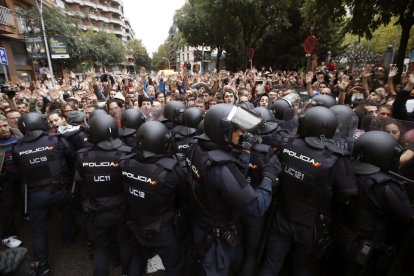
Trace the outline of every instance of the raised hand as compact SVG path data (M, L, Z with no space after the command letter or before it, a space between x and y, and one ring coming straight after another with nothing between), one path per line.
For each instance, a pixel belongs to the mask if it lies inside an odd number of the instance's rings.
M391 68L389 73L388 78L392 78L397 75L398 71L398 68L395 66Z

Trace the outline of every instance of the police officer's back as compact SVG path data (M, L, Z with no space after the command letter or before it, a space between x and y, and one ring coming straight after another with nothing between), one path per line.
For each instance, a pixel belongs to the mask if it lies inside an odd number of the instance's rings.
M333 199L343 202L350 196L357 193L356 187L348 156L348 152L336 146L333 138L337 125L336 116L328 109L320 106L309 109L299 119L298 133L299 137L290 141L284 146L279 155L280 160L284 169L279 178L280 196L280 201L269 236L267 258L260 275L275 275L281 271L286 255L292 250L293 275L318 275L318 262L317 257L322 257L326 252L331 240L331 210Z
M338 237L334 253L337 263L335 274L340 275L388 275L390 265L397 253L398 242L405 238L409 223L413 220L414 211L402 183L398 180L393 178L389 172L398 169L399 159L402 153L402 148L396 139L386 132L380 131L371 131L361 135L355 143L353 154L353 166L356 174L359 191L359 195L351 200L349 207L343 210L337 227Z
M96 275L108 275L108 246L115 237L120 247L120 257L123 274L127 274L129 265L130 257L129 237L124 206L125 202L121 180L120 160L122 157L131 153L131 148L122 144L122 141L118 139L118 128L115 119L111 116L104 114L99 116L93 116L89 123L90 127L89 141L92 145L82 149L77 152L76 164L77 172L81 179L83 184L82 191L84 195L83 207L88 213L91 221L94 251L94 270Z
M272 194L272 182L275 181L280 170L280 166L277 159L272 159L265 167L262 174L263 180L255 189L249 184L241 171L243 167L237 159L231 155L231 151L239 142L241 135L247 130L251 131L260 126L262 122L261 118L255 114L240 107L226 104L218 104L207 111L204 122L205 134L198 137L198 142L190 147L186 159L191 176L189 190L192 200L194 215L193 237L197 251L197 256L200 272L207 275L227 275L231 260L234 255L234 249L238 242L236 223L236 213L241 212L257 217L263 215L270 203Z
M70 168L72 164L74 150L71 146L62 136L56 135L48 135L47 131L48 127L45 120L40 113L32 112L23 114L18 121L19 130L23 133L24 137L13 147L13 159L22 175L22 180L28 193L26 197L33 241L33 253L36 273L39 275L49 275L50 270L48 262L48 246L47 227L49 223L50 213L51 206L59 206L63 212L62 217L62 230L64 243L69 245L73 239L76 230L74 220L68 205L70 194L68 190L73 174Z
M186 170L179 167L177 162L169 153L172 136L166 126L159 122L152 121L144 124L137 130L137 143L138 149L136 158L123 161L121 165L128 211L132 223L131 227L137 242L134 255L136 258L135 275L140 275L145 271L147 258L152 257L153 250L160 256L166 269L166 275L183 275L183 258L182 249L173 230L173 221L177 208L176 196L180 185L184 185L186 178Z

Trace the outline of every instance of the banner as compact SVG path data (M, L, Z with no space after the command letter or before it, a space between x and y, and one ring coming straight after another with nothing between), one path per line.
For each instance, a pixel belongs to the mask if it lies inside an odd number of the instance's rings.
M46 51L45 47L44 42L41 36L27 36L25 37L25 41L26 49L27 53L31 59L42 59L47 57L46 55Z
M49 37L49 41L51 58L54 59L58 59L69 58L69 54L67 50L67 45L65 37L61 36L52 36L54 37Z

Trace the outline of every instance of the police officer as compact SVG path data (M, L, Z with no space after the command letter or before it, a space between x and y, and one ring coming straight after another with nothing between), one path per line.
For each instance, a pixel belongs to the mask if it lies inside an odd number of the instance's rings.
M88 141L86 123L86 116L84 112L78 111L71 111L67 116L66 120L71 127L66 131L62 134L73 146L76 150L78 150L83 147L87 145Z
M23 133L24 137L13 147L13 159L21 174L23 182L25 186L30 222L30 228L32 233L34 262L36 275L50 275L50 268L48 262L48 242L47 231L50 217L51 207L55 206L59 206L62 211L62 232L65 245L69 245L74 237L76 229L74 219L69 209L68 201L70 197L70 193L67 189L73 174L70 169L70 163L74 158L73 149L69 143L61 136L52 136L47 134L48 128L44 119L40 113L31 112L23 114L19 119L18 124L19 130Z
M257 132L261 137L262 143L271 147L274 152L278 152L282 146L292 134L291 132L286 129L283 129L279 123L276 120L273 114L269 109L262 107L257 107L252 111L259 115L260 115L265 123L264 127L260 128Z
M137 241L134 254L138 260L134 259L135 269L131 275L141 275L145 273L147 259L153 256L152 253L157 253L161 258L166 270L166 275L183 275L183 250L173 230L173 219L177 210L176 197L179 185L183 185L186 178L186 168L179 167L177 161L168 154L172 137L167 127L158 121L152 121L144 124L137 130L137 141L138 151L135 159L125 160L121 163L121 166L129 217L132 222L131 228Z
M336 258L335 275L387 275L396 252L397 239L405 236L405 231L414 218L414 210L405 191L403 184L388 172L398 169L402 149L398 141L389 134L382 131L371 131L361 135L359 139L355 142L353 154L353 166L356 174L359 191L358 197L354 198L346 209L342 212L337 229L337 238L334 254Z
M119 131L119 135L124 143L132 148L135 153L136 150L136 134L137 130L145 121L146 120L144 115L140 110L136 109L127 109L122 113L121 117L121 121L122 127Z
M173 148L175 154L179 153L184 154L186 153L195 136L198 134L198 127L201 121L204 117L204 111L196 107L192 107L185 110L183 114L183 127L178 131L174 137L174 150Z
M355 141L354 134L357 128L358 124L358 117L355 113L349 106L343 105L335 105L329 108L335 115L338 122L338 126L334 138L338 146L352 152L353 146Z
M204 121L205 133L198 137L198 142L190 147L186 159L191 175L189 189L194 213L193 218L193 238L195 243L198 275L228 275L229 269L238 241L236 222L236 211L258 217L263 215L270 203L272 195L272 183L276 180L281 168L276 156L264 166L262 174L263 178L260 184L254 189L247 181L244 174L239 170L243 167L237 159L231 155L231 150L240 142L240 138L245 131L252 131L261 125L262 121L257 115L241 107L225 104L217 104L207 111Z
M126 225L126 215L124 206L125 202L121 181L120 159L124 156L131 153L131 148L123 145L121 140L118 139L118 129L116 120L111 115L102 115L98 116L93 116L89 123L90 127L89 141L93 145L83 148L77 152L76 165L77 173L80 177L83 184L82 191L84 195L84 199L83 206L90 216L92 226L92 230L94 251L94 275L108 275L108 248L114 237L118 243L120 251L120 259L122 267L122 274L128 274L130 258L130 242L128 229Z
M336 116L328 109L324 107L312 107L299 118L298 138L291 140L284 146L279 156L284 171L279 176L280 196L280 202L269 234L267 256L260 275L278 275L283 266L286 256L292 250L293 275L318 275L318 258L326 254L331 241L330 230L330 222L332 215L330 211L333 197L338 200L346 201L350 196L357 193L354 177L349 163L348 152L336 146L332 139L337 126Z
M166 120L162 121L167 127L171 132L172 136L176 136L175 135L179 130L182 126L182 115L186 108L185 104L183 102L177 101L172 101L168 103L167 103L164 108L163 114Z

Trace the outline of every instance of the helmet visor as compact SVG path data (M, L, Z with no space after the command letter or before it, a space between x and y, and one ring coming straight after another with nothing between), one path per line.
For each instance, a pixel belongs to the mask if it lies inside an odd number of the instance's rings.
M228 121L247 131L251 132L260 127L261 127L262 123L262 118L256 114L240 106L234 106L230 112L227 118Z

